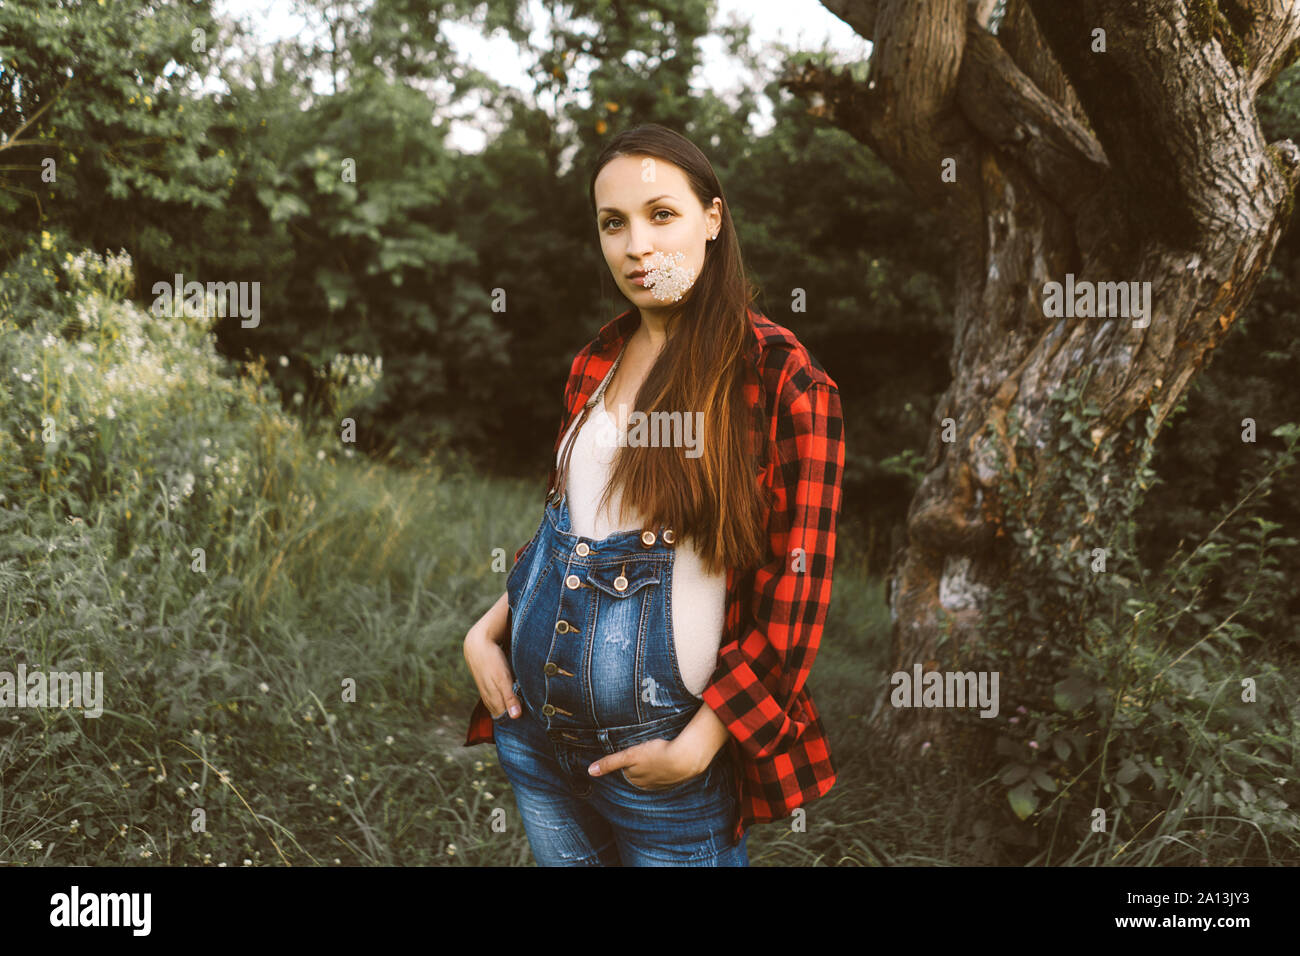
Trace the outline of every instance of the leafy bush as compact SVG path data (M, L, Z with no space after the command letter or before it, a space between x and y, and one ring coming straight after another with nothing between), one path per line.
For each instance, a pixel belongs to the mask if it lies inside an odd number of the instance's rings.
M999 462L1008 511L1002 531L1016 546L1002 586L994 589L981 651L988 668L1017 676L1002 682L1003 698L994 747L1001 760L993 783L1006 797L1001 828L978 824L976 833L1006 854L1034 853L1035 862L1110 864L1257 864L1300 859L1300 773L1296 732L1300 716L1295 694L1297 624L1277 614L1291 593L1277 555L1298 541L1252 511L1295 467L1300 429L1292 422L1271 431L1284 447L1255 446L1255 460L1242 471L1237 502L1188 554L1177 553L1158 570L1148 571L1138 562L1134 512L1159 479L1150 467L1156 408L1146 418L1144 436L1137 415L1112 437L1097 445L1084 427L1099 411L1082 405L1078 385L1053 396L1061 427L1048 441L1055 454L1040 455L1041 509L1031 514L1017 507L1032 478ZM1218 581L1217 598L1206 586ZM1013 416L1009 432L1020 436Z
M275 582L277 532L305 522L318 501L299 487L305 463L333 458L283 412L261 366L232 378L213 348L210 317L150 315L124 297L134 285L130 256L62 253L56 237L46 232L25 250L0 283L0 579L6 600L0 670L102 672L105 690L102 717L83 720L78 709L24 708L0 713L0 787L6 808L0 832L0 859L126 863L156 858L166 862L262 857L274 797L241 793L254 772L267 773L286 753L312 753L308 732L316 716L333 735L347 722L301 693L273 708L263 651L236 638L257 632L259 610ZM360 360L330 370L343 407L360 397L355 381L370 365ZM232 821L216 840L212 828L185 843L195 805L213 818ZM287 786L307 806L322 802L329 788ZM260 742L245 756L235 750L236 737ZM276 832L277 851L295 838Z

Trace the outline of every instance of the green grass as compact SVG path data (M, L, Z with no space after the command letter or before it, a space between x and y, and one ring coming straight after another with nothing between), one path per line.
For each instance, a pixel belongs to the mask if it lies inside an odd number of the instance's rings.
M119 596L129 626L104 613L92 622L96 659L106 662L106 713L97 720L37 708L10 714L0 735L6 797L0 808L0 859L10 863L331 864L521 864L531 860L513 800L491 745L462 748L468 713L477 695L459 649L466 630L503 590L505 573L491 570L493 546L509 555L532 534L541 512L536 483L492 480L451 470L407 470L303 457L286 484L305 505L273 533L257 520L233 531L257 542L232 542L217 551L250 556L242 568L210 569L202 584L184 562L163 563L114 585L113 563L92 544L67 567L52 607L24 630L26 657L52 660L76 612L77 576L94 577ZM861 562L847 547L837 570L834 606L814 675L814 689L830 734L841 778L829 796L808 806L805 833L778 822L751 829L750 850L754 865L872 864L944 858L952 850L943 832L942 793L922 801L919 785L905 787L874 749L866 725L867 675L884 669L889 619L880 584L861 575ZM26 586L47 578L31 571L11 578L8 607L24 604ZM195 806L206 812L204 833L190 829ZM505 832L492 828L491 811L505 808ZM347 679L355 681L356 702L342 700ZM241 582L230 592L220 583L227 570Z

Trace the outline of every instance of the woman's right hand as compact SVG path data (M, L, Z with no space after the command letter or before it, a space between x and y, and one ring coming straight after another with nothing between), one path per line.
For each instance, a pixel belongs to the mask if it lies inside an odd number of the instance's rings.
M483 626L492 614L490 610L486 617L469 630L464 641L464 656L477 686L480 696L490 715L495 718L506 712L514 719L522 713L520 703L513 691L514 680L507 657L500 644L500 639L505 636L503 627L499 638Z

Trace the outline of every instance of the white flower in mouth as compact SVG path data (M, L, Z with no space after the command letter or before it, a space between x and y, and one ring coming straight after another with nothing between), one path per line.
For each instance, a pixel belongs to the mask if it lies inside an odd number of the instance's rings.
M681 264L685 256L681 251L672 253L655 252L646 258L647 269L644 279L644 284L659 301L672 302L678 301L693 284L695 279L695 274L693 268Z

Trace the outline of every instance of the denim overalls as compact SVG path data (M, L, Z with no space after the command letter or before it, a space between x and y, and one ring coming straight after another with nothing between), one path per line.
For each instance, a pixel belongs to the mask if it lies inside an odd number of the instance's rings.
M538 530L509 573L506 586L511 614L508 654L523 712L519 718L493 717L497 747L538 865L747 865L744 839L732 847L731 830L737 811L729 746L724 745L704 772L667 788L648 790L634 786L620 769L596 778L589 775L587 767L601 757L655 738L674 739L693 718L702 702L684 686L678 667L672 627L671 598L675 535L670 527L618 532L597 540L572 534L565 485L571 445L619 365L617 360L586 406L567 443Z

